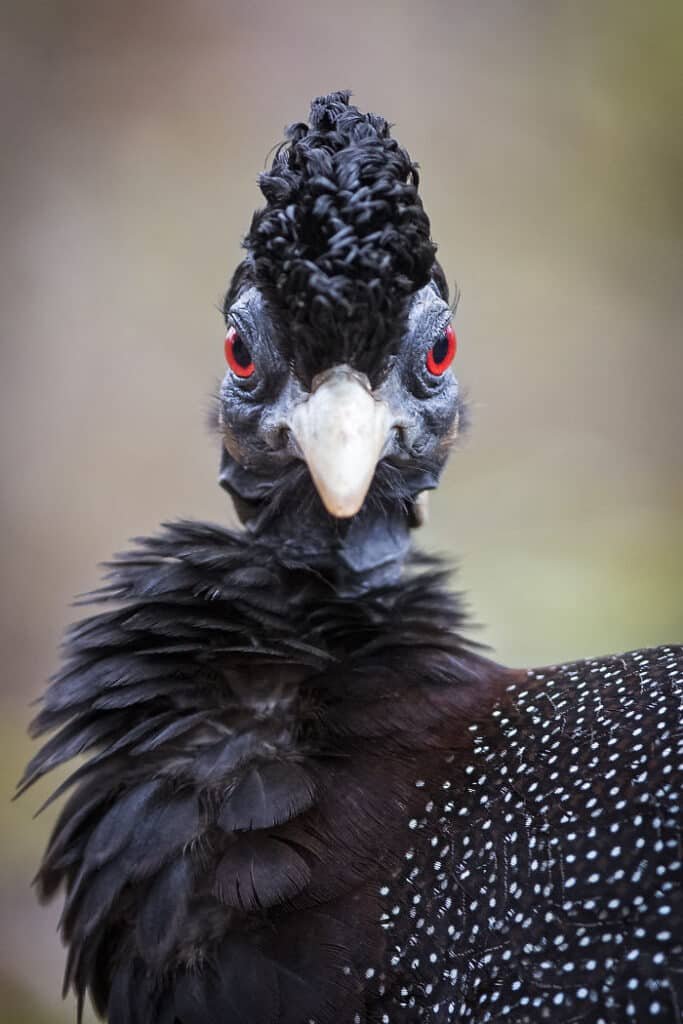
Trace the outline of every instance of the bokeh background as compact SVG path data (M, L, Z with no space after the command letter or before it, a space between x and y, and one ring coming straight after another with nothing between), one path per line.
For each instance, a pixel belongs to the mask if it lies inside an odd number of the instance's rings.
M383 112L422 167L423 193L447 273L460 284L458 376L471 394L473 429L452 463L421 541L459 561L459 585L469 591L479 634L507 662L536 664L683 639L683 338L683 5L678 1L445 0L349 2L84 2L20 0L3 6L0 72L2 77L1 466L2 516L0 791L0 1017L14 1024L51 1024L74 1019L74 1004L57 996L63 957L55 932L58 908L36 908L29 883L53 816L30 820L49 786L11 805L11 790L31 747L24 737L29 708L55 663L71 596L94 583L97 562L162 519L180 515L229 521L232 513L215 483L218 453L204 426L210 395L222 371L222 327L217 308L257 196L255 177L286 122L304 117L313 95L351 86L361 107Z

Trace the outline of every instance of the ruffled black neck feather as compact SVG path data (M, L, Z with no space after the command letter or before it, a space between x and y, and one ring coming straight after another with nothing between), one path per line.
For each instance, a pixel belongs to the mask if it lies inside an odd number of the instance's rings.
M51 683L33 726L34 735L55 732L28 766L21 789L77 754L86 759L51 798L70 790L36 881L43 899L67 886L61 933L70 949L65 982L115 1024L204 1024L208 1021L346 1021L339 1008L361 998L355 964L384 944L376 906L377 871L387 871L388 836L404 826L416 793L411 779L443 751L468 741L463 724L480 716L499 686L496 668L475 654L456 632L463 616L437 565L417 563L401 584L372 589L363 600L344 600L319 573L291 566L269 542L207 525L187 522L172 524L111 564L106 585L90 597L104 609L74 626L67 636L64 666Z

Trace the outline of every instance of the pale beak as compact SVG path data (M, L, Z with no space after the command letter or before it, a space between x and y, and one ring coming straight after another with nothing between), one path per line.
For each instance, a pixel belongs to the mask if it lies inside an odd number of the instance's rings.
M356 514L362 506L391 431L392 417L387 404L374 396L367 378L345 365L340 365L314 379L310 396L295 407L290 417L290 427L304 457L317 490L328 512L338 518L347 518Z

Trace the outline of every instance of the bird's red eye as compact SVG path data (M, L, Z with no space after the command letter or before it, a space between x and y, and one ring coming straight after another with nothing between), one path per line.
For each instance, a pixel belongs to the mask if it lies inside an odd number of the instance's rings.
M256 369L249 350L234 327L229 327L225 341L225 355L227 363L235 375L241 378L247 378L251 376Z
M442 376L451 364L456 353L457 343L455 332L452 326L448 325L444 334L429 350L427 354L426 361L427 368L432 375L437 376Z

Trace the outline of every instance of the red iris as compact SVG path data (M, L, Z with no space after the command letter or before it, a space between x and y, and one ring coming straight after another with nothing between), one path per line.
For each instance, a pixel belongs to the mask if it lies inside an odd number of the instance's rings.
M457 343L455 332L452 326L448 325L444 334L428 351L426 359L426 364L429 372L435 376L441 376L448 368L451 364L456 353Z
M246 346L235 328L231 326L228 330L225 342L225 355L227 363L235 375L241 378L248 378L255 372L255 366L248 348Z

